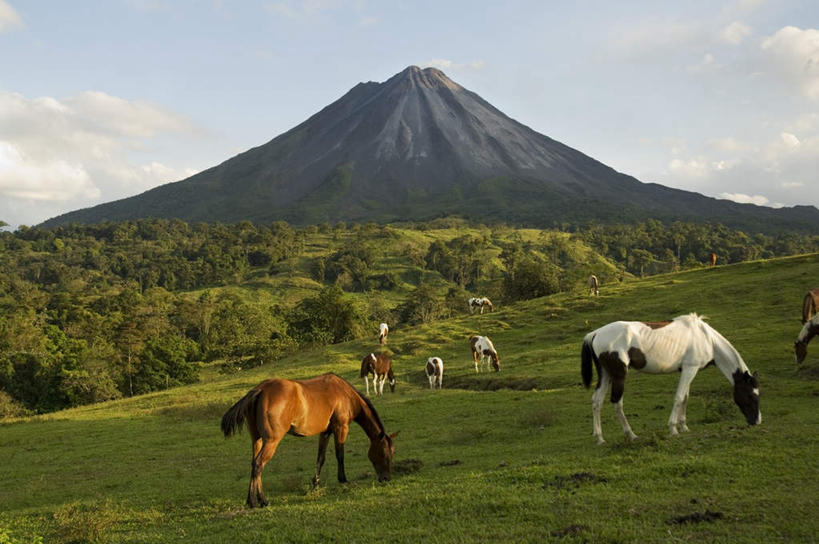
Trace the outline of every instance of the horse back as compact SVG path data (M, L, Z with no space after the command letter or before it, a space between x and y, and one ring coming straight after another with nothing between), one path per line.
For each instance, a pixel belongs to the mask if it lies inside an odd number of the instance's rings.
M813 288L808 291L803 299L802 318L802 322L803 324L811 320L812 316L816 314L819 310L819 288Z
M328 428L331 418L341 419L347 422L354 417L351 399L355 392L349 384L334 374L326 374L311 379L301 380L275 379L264 383L257 407L257 415L264 417L271 429L275 428L279 432L287 432L299 436L311 436L324 431Z

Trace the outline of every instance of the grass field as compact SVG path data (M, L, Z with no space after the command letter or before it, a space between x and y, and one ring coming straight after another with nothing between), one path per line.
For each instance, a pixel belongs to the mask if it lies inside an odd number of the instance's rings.
M399 380L395 393L373 400L389 431L401 431L396 440L396 472L391 483L378 484L366 456L368 441L358 426L352 426L346 450L348 485L335 482L335 458L328 453L321 488L310 490L318 439L286 436L263 476L269 507L253 511L243 508L249 476L250 446L246 431L226 441L218 425L224 411L253 385L268 377L307 377L332 370L363 388L357 374L362 356L378 348L375 337L315 350L226 377L211 374L199 385L0 424L0 542L275 542L810 542L816 540L819 493L817 442L819 426L819 344L809 346L808 357L800 368L793 362L792 345L798 332L802 294L819 282L819 254L698 270L602 286L599 299L573 293L524 302L481 316L465 316L414 328L392 328L388 343ZM608 402L602 414L606 445L597 446L591 432L591 392L580 386L579 347L586 332L617 319L659 320L690 312L700 313L740 351L751 370L760 373L763 425L748 428L732 400L730 385L716 368L705 369L693 382L688 409L689 433L670 438L666 426L678 375L651 376L632 373L626 383L625 409L639 440L626 443ZM491 336L501 356L501 373L474 373L467 339L474 332ZM443 391L429 391L422 365L431 354L442 357L446 366Z

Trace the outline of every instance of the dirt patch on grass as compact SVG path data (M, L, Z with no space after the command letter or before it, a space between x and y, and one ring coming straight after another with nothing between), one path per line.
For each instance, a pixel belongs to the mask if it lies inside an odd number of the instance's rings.
M463 462L458 459L453 459L455 460L443 461L439 462L439 466L454 466L459 465Z
M683 524L690 523L713 522L724 517L721 512L716 512L706 509L705 513L695 512L691 514L676 516L667 520L667 524Z
M555 475L553 480L543 485L544 489L548 487L554 487L559 489L572 488L578 488L582 485L588 483L607 483L608 479L590 472L578 472L567 476L559 475Z
M393 463L393 473L402 475L411 474L419 471L423 465L422 461L415 459L402 459Z
M576 536L589 528L583 525L574 524L564 528L552 530L550 533L551 536L556 537Z
M485 373L482 375L449 377L445 376L444 381L444 387L450 389L460 389L478 391L494 391L504 389L524 391L530 391L534 389L546 389L550 386L543 380L536 378L526 378L504 377L502 373L494 373L487 377Z

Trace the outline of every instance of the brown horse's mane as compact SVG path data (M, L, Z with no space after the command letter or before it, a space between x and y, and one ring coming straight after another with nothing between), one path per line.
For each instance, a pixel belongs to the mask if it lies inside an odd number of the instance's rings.
M370 400L366 397L362 395L349 381L342 377L335 374L334 375L349 385L353 391L357 394L361 401L366 404L366 405L373 414L373 418L378 426L382 434L385 434L386 432L385 428L374 406Z

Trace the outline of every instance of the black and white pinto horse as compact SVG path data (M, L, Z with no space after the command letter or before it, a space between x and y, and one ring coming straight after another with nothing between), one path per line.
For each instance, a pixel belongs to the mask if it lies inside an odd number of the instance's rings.
M436 385L438 389L442 389L442 382L444 370L444 367L442 359L438 357L429 357L425 367L425 373L429 381L430 388L435 389Z
M383 345L386 343L387 337L389 332L389 328L387 323L380 323L379 328L379 343Z
M473 314L476 308L480 308L480 314L482 315L485 307L489 307L488 308L491 313L494 309L494 307L490 300L486 297L480 297L476 298L470 298L468 301L468 305L470 314Z
M394 393L395 385L395 379L390 359L385 354L377 354L371 353L363 358L360 371L360 377L364 378L368 397L369 395L369 374L373 374L374 395L383 395L384 382L389 378L390 390Z
M581 372L584 385L588 388L592 380L592 364L596 367L599 379L593 398L593 432L599 444L604 443L600 419L600 413L606 391L611 384L611 401L626 437L632 440L637 438L629 425L623 409L623 396L626 374L629 367L652 374L669 373L678 370L681 374L668 424L671 436L688 430L686 423L686 407L691 383L698 371L710 364L715 364L733 386L734 399L749 425L761 423L758 376L751 373L737 350L719 333L695 314L676 317L672 322L612 322L588 334L583 341L581 357Z
M801 364L804 360L807 354L807 345L813 337L819 334L819 314L815 314L811 319L804 324L794 345L795 358L796 364Z
M496 372L500 370L500 363L499 358L494 346L489 338L484 336L473 336L469 338L476 372L480 372L480 365L485 362L488 372L491 364Z
M590 295L599 296L599 282L597 277L593 274L591 274L588 279L588 286Z

